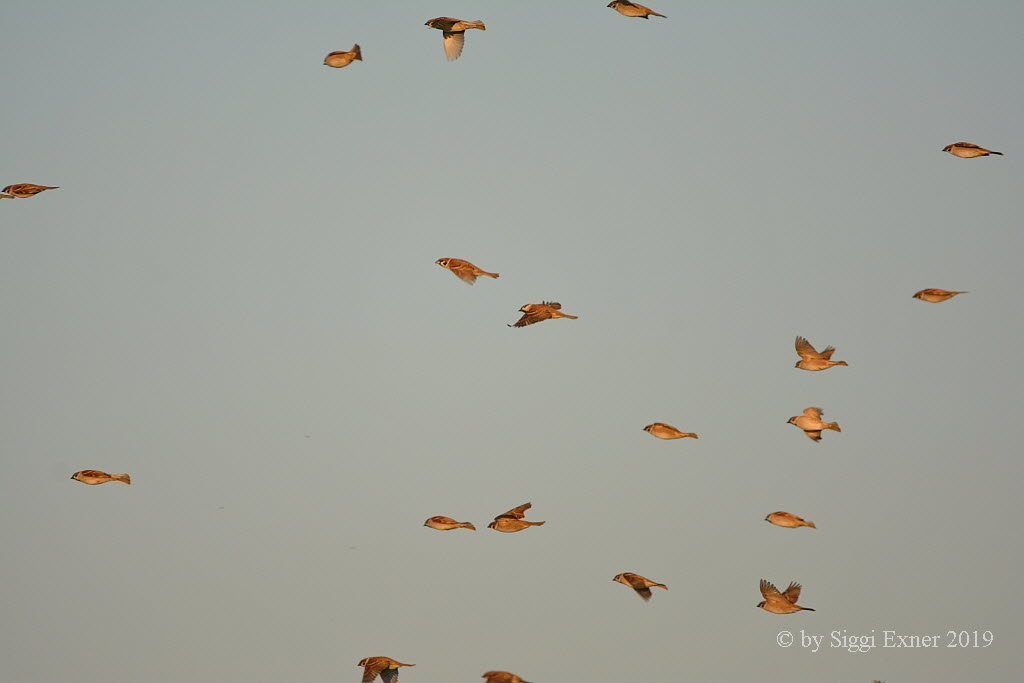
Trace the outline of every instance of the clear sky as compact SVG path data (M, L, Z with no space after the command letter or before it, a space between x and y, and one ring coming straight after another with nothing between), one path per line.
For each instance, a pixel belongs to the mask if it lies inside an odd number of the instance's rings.
M2 512L1 678L18 683L358 683L360 658L381 654L418 665L401 673L403 683L473 683L487 669L510 670L535 683L651 681L938 682L1019 681L1021 532L1022 238L1024 7L1019 1L665 2L653 6L669 19L626 19L597 1L10 2L0 21L2 185L24 182L61 186L30 199L0 201ZM818 610L780 617L757 609L759 579L804 584L801 603ZM487 31L469 31L461 60L446 63L440 33L423 22L442 15L485 20ZM785 421L815 404L843 427L816 445ZM545 526L505 535L484 528L493 516L528 500ZM797 334L850 364L817 374L795 370ZM510 330L522 304L548 299L579 317ZM502 274L469 287L433 263L446 255ZM669 585L647 604L611 577L628 570ZM68 478L82 468L131 473L133 485L85 486ZM883 648L882 631L940 637L936 648ZM876 636L877 649L857 654L828 644L830 633ZM700 440L658 441L641 430L657 420L700 434ZM949 630L993 632L989 648L947 648ZM777 509L815 520L818 530L774 528L762 519ZM360 43L365 59L338 71L321 65L324 55ZM961 160L939 150L963 139L1006 154ZM421 525L432 514L473 521L481 531L436 532ZM939 305L910 298L929 286L971 292ZM827 639L817 653L799 645L800 631ZM790 649L775 643L781 629L798 637Z

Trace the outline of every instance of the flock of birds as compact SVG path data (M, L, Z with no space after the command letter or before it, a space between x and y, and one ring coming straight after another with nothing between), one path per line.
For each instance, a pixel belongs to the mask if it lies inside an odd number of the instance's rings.
M767 580L761 579L759 587L763 600L756 606L774 614L791 614L814 609L798 605L802 585L792 581L783 592ZM484 22L463 20L450 17L437 17L424 24L442 31L444 52L449 61L457 59L463 51L466 29L486 30ZM829 346L819 353L805 337L796 336L795 351L800 358L794 368L810 371L822 371L838 366L848 366L847 362L831 360L836 348ZM415 666L382 656L371 656L358 661L364 672L361 683L372 683L379 675L384 683L396 683L399 668ZM838 423L822 421L823 409L812 406L787 421L816 443L821 442L823 430L841 432ZM527 521L524 514L533 506L528 501L494 517L488 528L505 533L514 533L544 525L544 521ZM559 302L527 303L518 310L523 314L511 327L523 327L554 318L578 319L578 316L562 313ZM499 274L483 270L467 260L445 257L434 262L471 286L480 275L497 279ZM624 572L614 576L613 581L629 586L645 601L651 600L653 586L668 591L668 586L635 573ZM87 468L73 474L70 478L90 486L116 481L130 486L131 480L127 473L113 474ZM946 146L941 150L962 159L1003 154L968 142L956 142ZM0 198L16 199L33 197L44 191L60 188L29 183L17 183L3 187ZM615 0L606 6L627 17L645 18L666 16L642 5L624 0ZM815 523L784 510L767 514L765 521L783 528L816 527ZM659 439L670 440L687 438L698 439L697 433L683 432L668 424L656 422L643 427L644 431ZM350 51L333 51L324 58L324 65L340 69L362 58L361 47L356 43ZM425 520L424 526L441 531L460 529L477 530L472 522L460 522L450 517L438 515ZM916 292L913 297L929 303L940 303L967 292L928 288ZM487 671L482 676L489 683L529 683L507 671Z

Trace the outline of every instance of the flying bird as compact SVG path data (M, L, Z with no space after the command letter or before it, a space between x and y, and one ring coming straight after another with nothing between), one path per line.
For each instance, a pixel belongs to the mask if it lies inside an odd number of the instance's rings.
M451 530L461 528L465 528L471 530L476 531L475 527L472 523L466 522L459 522L450 517L442 516L434 516L425 521L424 526L439 530Z
M666 15L661 14L650 9L642 5L625 0L615 0L606 6L612 8L621 14L628 17L638 17L648 19L650 15L666 18Z
M513 508L495 517L488 527L497 531L508 533L518 532L531 526L540 526L546 523L544 521L538 522L531 522L524 519L525 515L525 511L531 508L532 504L528 502Z
M473 29L486 30L485 26L483 21L469 21L448 17L439 17L428 20L425 25L442 30L445 54L448 61L453 61L461 55L464 44L466 30Z
M650 601L652 594L650 587L657 587L668 590L666 585L652 581L644 577L637 574L627 572L616 575L612 580L631 587L645 601Z
M698 435L694 433L686 433L664 423L657 422L647 425L643 429L657 438L666 440L686 438L699 439Z
M46 190L53 189L58 189L59 186L45 186L28 183L22 183L5 186L1 192L5 194L0 194L0 198L28 198Z
M913 297L927 302L936 303L945 301L959 294L969 293L965 291L949 291L941 289L930 288L921 290L913 295Z
M545 320L553 318L561 318L578 319L578 316L564 314L560 312L561 304L556 302L545 302L538 304L526 304L518 310L525 314L513 325L507 325L510 327L521 327L529 325Z
M792 424L803 430L806 435L812 440L816 442L820 442L822 437L822 430L826 429L838 432L842 432L837 422L823 422L821 419L823 412L821 408L813 407L808 407L803 411L803 415L791 417L786 423Z
M436 264L451 271L455 275L465 282L471 285L475 282L478 276L482 275L497 279L499 274L485 271L465 260L454 258L442 258L435 261Z
M362 683L371 683L379 675L384 683L394 683L398 677L398 668L404 666L416 666L413 664L405 664L384 656L365 657L356 665L364 667L364 674L362 679Z
M776 587L768 581L760 579L760 591L765 599L756 606L774 614L789 614L801 611L816 611L811 608L796 606L801 590L801 585L792 581L784 593L780 593Z
M110 474L96 470L87 469L74 473L70 478L89 485L96 485L106 483L112 481L117 481L129 485L131 483L129 474Z
M796 368L812 371L820 371L835 366L848 366L847 362L843 361L831 361L831 357L835 350L833 346L828 346L819 354L807 339L801 336L797 336L795 342L796 351L801 358L795 365Z
M341 68L348 65L355 60L362 61L362 55L360 46L356 43L350 51L334 51L329 53L325 58L323 64L335 68Z
M999 155L1004 155L1000 152L986 149L972 143L966 142L957 142L943 147L942 151L947 152L955 156L963 158L971 158L985 156L992 154Z
M765 520L777 526L788 528L798 528L804 526L816 529L814 522L805 520L802 518L791 513L783 511L777 511L766 516Z
M481 677L487 679L487 683L529 683L518 676L509 672L503 671L487 671Z

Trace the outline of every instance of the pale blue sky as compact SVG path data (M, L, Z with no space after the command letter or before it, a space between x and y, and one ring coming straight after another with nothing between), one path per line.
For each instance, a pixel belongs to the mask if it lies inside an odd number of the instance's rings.
M470 683L490 668L512 671L535 683L651 681L907 682L1016 681L1022 666L1019 612L1021 340L1022 43L1020 2L660 2L667 19L626 19L598 2L151 2L128 2L12 4L0 24L3 85L1 185L24 182L61 186L29 200L0 201L2 458L0 543L6 548L0 650L4 679L21 683L358 683L360 658L381 654L418 665L401 673L403 683ZM948 630L992 631L987 649L784 649L775 644L779 630L944 636ZM757 609L759 579L803 582L802 603L818 611L778 617ZM461 60L448 64L430 17L484 19L488 31L470 31ZM793 369L798 333L851 365L818 374ZM816 404L844 428L815 445L785 420ZM544 527L503 535L484 528L493 516L527 500ZM546 298L579 317L510 330L521 305ZM502 274L468 287L433 263L450 255ZM646 605L611 577L627 570L669 584ZM87 487L67 478L81 468L130 473L134 484ZM701 434L698 441L659 442L640 430L655 420ZM816 521L818 530L773 528L762 518L780 508ZM323 55L360 43L366 60L337 71L322 65ZM939 150L964 139L1006 154L964 161ZM420 526L432 514L473 521L481 531L440 533ZM971 292L936 306L910 298L926 286Z

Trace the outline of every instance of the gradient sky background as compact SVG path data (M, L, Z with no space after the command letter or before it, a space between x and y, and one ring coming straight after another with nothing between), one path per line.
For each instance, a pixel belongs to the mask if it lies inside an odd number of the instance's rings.
M1007 2L665 2L653 5L669 19L625 19L599 1L523 2L32 2L9 6L0 25L3 83L1 185L24 182L61 186L29 200L0 201L2 414L3 679L25 683L147 683L358 682L357 660L379 654L418 664L401 675L403 683L473 683L487 669L509 670L537 683L652 681L1017 681L1021 670L1020 567L1022 248L1024 3ZM940 635L938 649L809 650L775 644L780 632ZM802 582L808 613L777 617L756 608L759 579ZM469 32L462 59L447 64L431 16L484 19L489 29ZM509 536L484 528L494 515L528 500L545 526ZM844 428L815 445L785 420L816 404ZM796 334L850 363L822 374L794 370ZM509 330L524 303L553 299L578 318ZM468 287L433 262L454 255L502 275ZM629 570L669 584L646 604L611 577ZM133 485L83 486L67 477L82 468L131 473ZM992 631L988 649L946 649L947 630ZM640 430L654 420L699 433L699 441L658 441ZM361 43L366 60L338 71L321 65L325 53ZM818 530L773 528L762 518L780 508L816 521ZM962 139L1006 153L966 161L939 152ZM437 532L420 526L432 514L476 522L480 532ZM910 298L926 286L971 292L936 306Z

